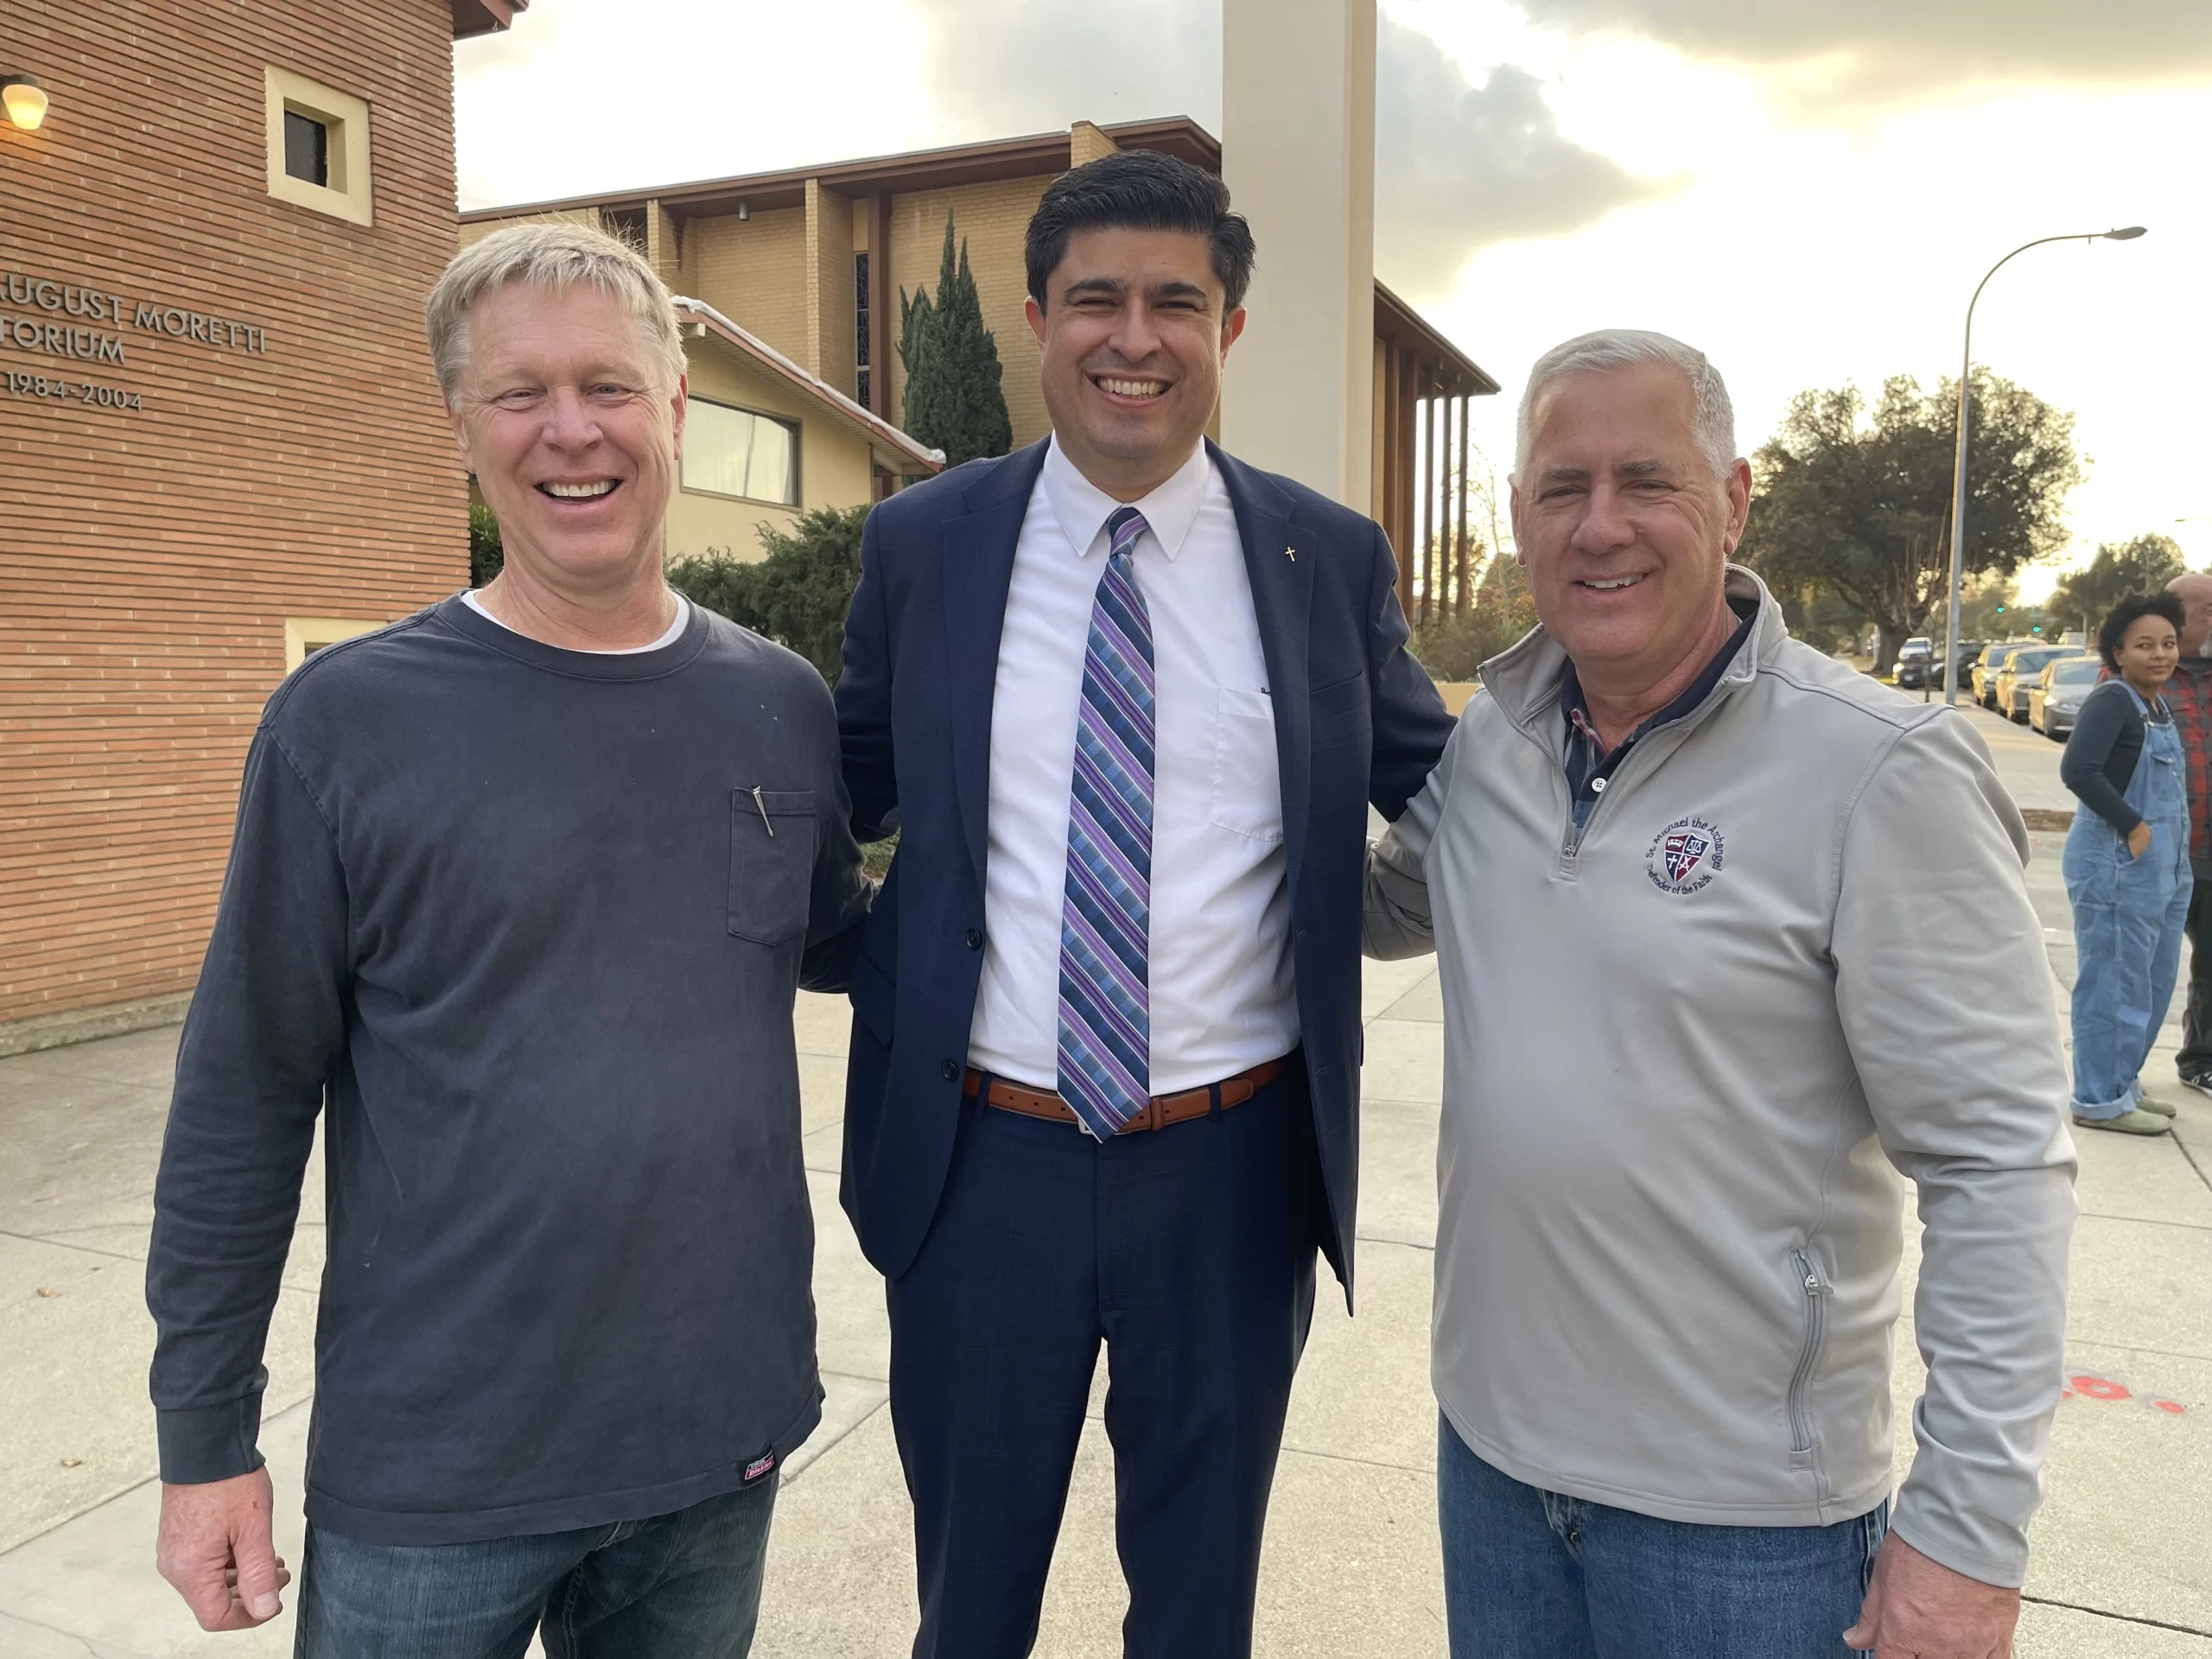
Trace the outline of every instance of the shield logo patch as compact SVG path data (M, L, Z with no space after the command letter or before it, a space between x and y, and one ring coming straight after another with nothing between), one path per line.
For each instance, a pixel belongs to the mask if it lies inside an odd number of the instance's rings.
M1647 853L1647 874L1653 885L1662 892L1677 895L1694 894L1708 886L1725 868L1725 842L1718 826L1700 816L1689 816L1673 821L1653 837Z
M1695 830L1685 829L1670 832L1665 836L1662 845L1665 867L1670 880L1678 885L1690 874L1710 849L1711 842Z

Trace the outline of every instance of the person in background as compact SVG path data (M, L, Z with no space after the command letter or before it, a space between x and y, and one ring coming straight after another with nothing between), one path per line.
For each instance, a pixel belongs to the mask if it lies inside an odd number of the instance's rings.
M2190 945L2190 971L2186 998L2183 1039L2176 1060L2181 1083L2196 1091L2212 1096L2212 655L2206 654L2212 638L2212 574L2187 573L2169 582L2166 591L2183 603L2177 669L2163 692L2187 762L2193 884L2185 928Z
M2175 671L2185 611L2182 599L2170 594L2128 596L2115 607L2099 630L2098 647L2110 677L2085 699L2062 760L2061 779L2080 799L2062 867L2074 918L2077 963L2071 1002L2074 1048L2073 1121L2082 1127L2140 1135L2166 1134L2174 1108L2144 1093L2139 1075L2163 1024L2177 980L2181 941L2192 897L2190 784L2182 740L2163 690Z
M147 1271L162 1488L157 1565L207 1630L246 1630L276 1616L286 1573L270 1544L274 1490L259 1448L265 1342L320 1119L327 1162L327 1244L318 1319L298 1659L511 1659L538 1632L551 1659L741 1659L751 1645L779 1468L821 1416L792 1008L796 988L843 988L872 893L848 826L830 693L804 659L681 599L663 579L664 528L687 409L684 359L669 293L639 255L598 231L563 223L502 229L458 254L429 296L428 340L461 457L499 523L506 563L494 582L315 654L270 697L247 757L232 855L179 1053Z

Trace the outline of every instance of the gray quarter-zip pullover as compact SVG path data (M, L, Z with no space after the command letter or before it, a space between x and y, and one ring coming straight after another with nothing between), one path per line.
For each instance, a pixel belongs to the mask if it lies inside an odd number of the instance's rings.
M1366 949L1383 958L1438 950L1446 1018L1433 1374L1442 1410L1471 1449L1516 1480L1675 1521L1744 1525L1821 1525L1864 1515L1891 1491L1891 1342L1899 1313L1904 1175L1916 1185L1925 1233L1913 1329L1930 1375L1913 1421L1919 1450L1892 1519L1901 1536L1938 1561L1988 1583L2018 1584L2060 1375L2074 1160L2049 965L2022 876L2025 832L1972 728L1944 709L1910 702L1792 639L1758 579L1732 566L1727 592L1761 611L1732 664L1699 708L1641 739L1578 830L1562 767L1561 648L1540 630L1492 662L1434 774L1370 859Z

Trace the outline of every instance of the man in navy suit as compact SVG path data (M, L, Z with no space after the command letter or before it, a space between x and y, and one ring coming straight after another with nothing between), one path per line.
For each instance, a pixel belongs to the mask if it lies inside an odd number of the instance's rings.
M868 521L837 696L847 781L861 839L902 835L856 967L842 1197L868 1257L888 1278L893 1424L915 1511L921 1619L914 1654L992 1659L1030 1651L1101 1341L1106 1344L1128 1655L1190 1659L1248 1655L1262 1524L1293 1376L1310 1321L1317 1246L1350 1289L1357 1173L1362 881L1368 804L1395 820L1438 760L1452 723L1406 644L1390 550L1376 524L1289 480L1254 471L1205 442L1255 255L1250 232L1217 178L1160 155L1129 151L1077 168L1048 188L1027 230L1028 317L1039 339L1052 436L1014 455L963 466L880 505Z

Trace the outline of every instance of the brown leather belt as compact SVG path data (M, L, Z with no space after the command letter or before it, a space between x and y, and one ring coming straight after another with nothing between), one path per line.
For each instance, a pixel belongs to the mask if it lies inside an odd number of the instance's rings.
M1217 1090L1223 1110L1245 1103L1285 1072L1287 1061L1280 1058L1260 1065L1214 1084L1150 1098L1147 1109L1125 1124L1118 1133L1124 1134L1160 1128L1211 1114ZM988 1106L1026 1116L1077 1125L1082 1122L1073 1109L1057 1093L1033 1090L993 1077L987 1098ZM972 1100L982 1090L983 1074L971 1066L965 1072L964 1096Z

